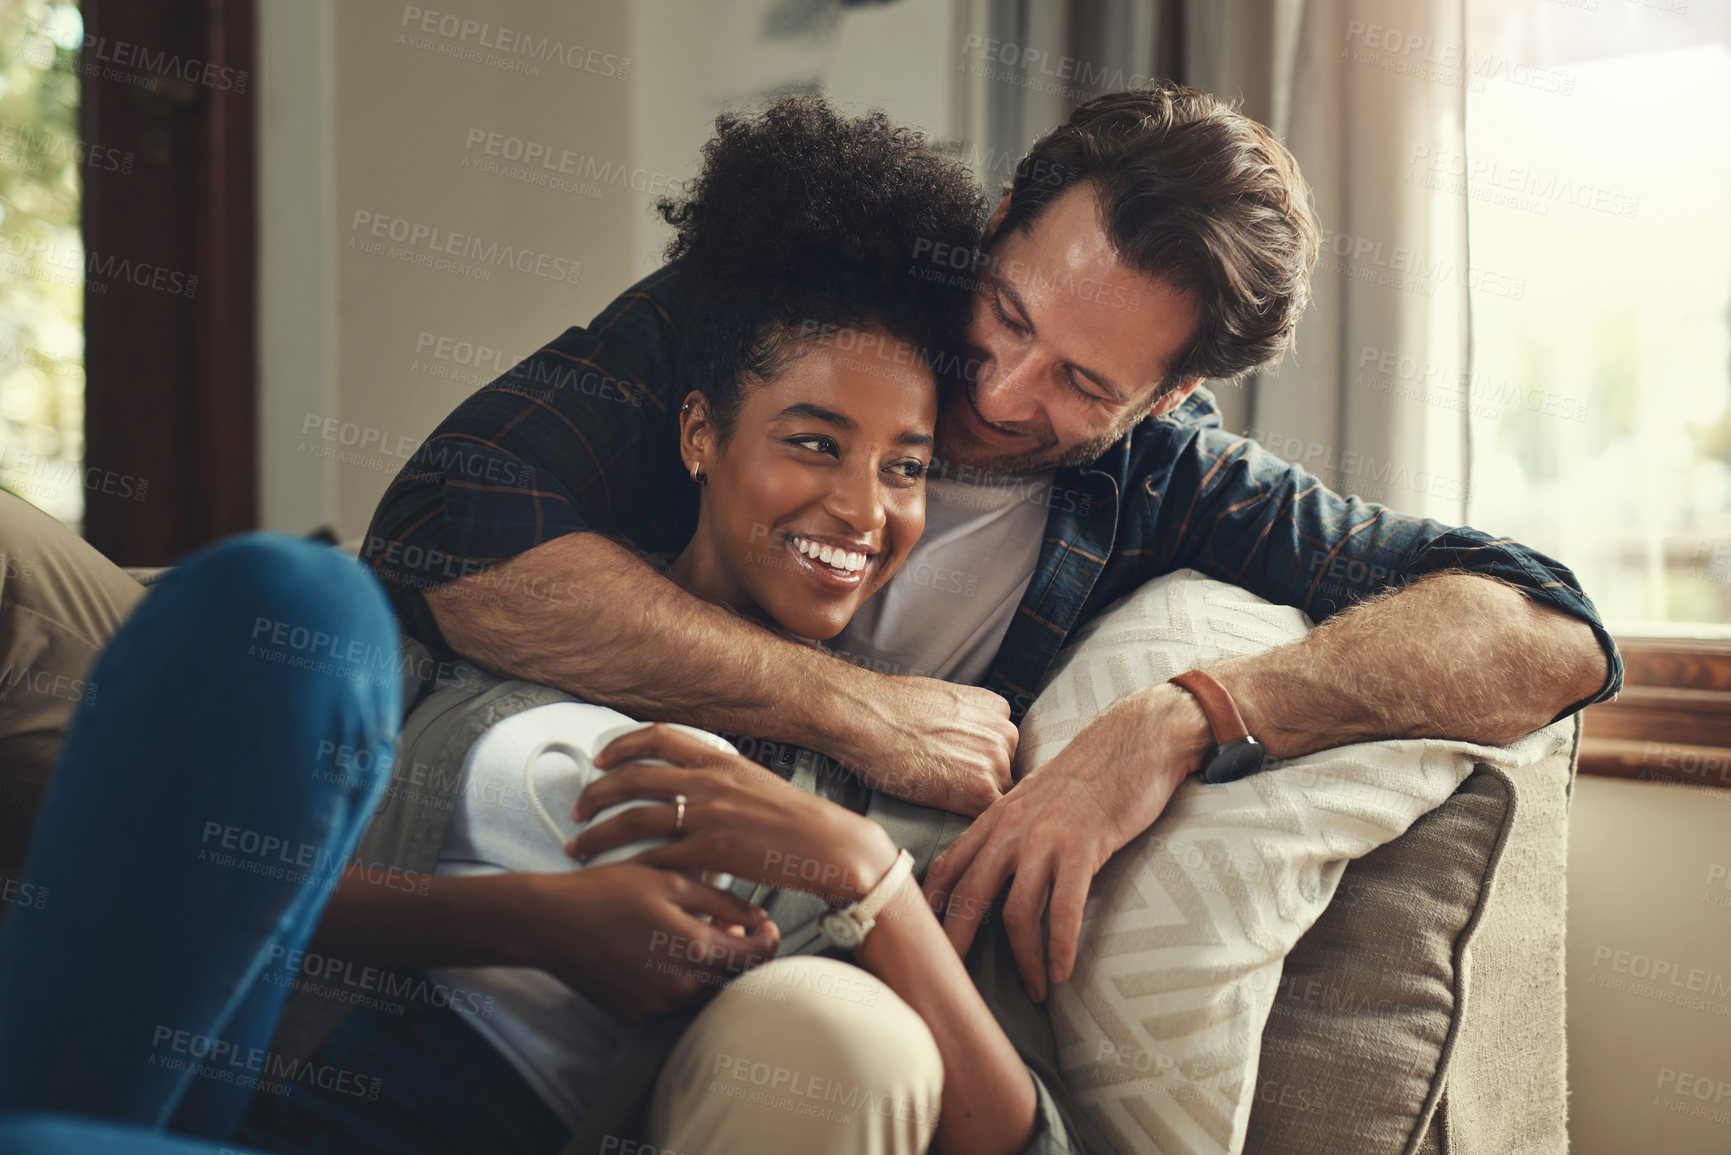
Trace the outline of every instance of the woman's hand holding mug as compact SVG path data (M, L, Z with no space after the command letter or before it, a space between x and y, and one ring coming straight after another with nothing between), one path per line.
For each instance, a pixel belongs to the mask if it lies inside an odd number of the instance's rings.
M719 750L673 726L657 724L614 739L596 757L595 766L608 772L584 790L572 815L580 823L617 804L634 800L684 801L684 806L633 807L589 826L567 846L567 852L581 861L644 838L670 839L633 857L636 864L686 871L722 871L781 889L808 891L837 907L861 898L896 859L898 849L885 831L873 821L800 790L748 759Z

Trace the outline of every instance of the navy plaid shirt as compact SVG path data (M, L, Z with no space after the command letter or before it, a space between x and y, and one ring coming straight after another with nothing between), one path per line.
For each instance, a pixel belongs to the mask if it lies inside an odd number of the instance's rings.
M1070 633L1114 601L1156 576L1189 567L1323 620L1373 592L1441 570L1459 569L1495 578L1590 624L1608 660L1609 675L1601 691L1558 717L1617 693L1623 668L1615 646L1569 568L1537 551L1463 527L1450 527L1335 492L1246 437L1225 432L1212 394L1200 388L1170 416L1145 421L1092 464L1058 471L1036 571L985 684L1008 698L1019 720ZM424 600L424 589L476 573L568 532L597 531L650 552L676 553L695 530L697 499L677 452L677 399L686 392L673 363L680 318L687 307L676 267L665 267L621 295L587 328L572 328L459 405L400 471L376 511L362 555L385 583L409 634L447 650ZM583 590L514 588L501 580L485 596L583 599Z

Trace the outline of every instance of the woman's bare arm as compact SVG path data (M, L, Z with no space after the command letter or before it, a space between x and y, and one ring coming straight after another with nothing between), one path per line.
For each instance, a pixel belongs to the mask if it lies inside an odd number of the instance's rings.
M904 882L856 954L857 963L878 977L919 1013L931 1031L943 1059L945 1072L940 1123L933 1147L946 1155L970 1155L1021 1151L1034 1132L1037 1098L1032 1076L986 1004L915 882Z
M568 872L415 877L405 890L402 875L369 878L362 870L345 873L317 928L311 948L328 960L392 970L450 966L523 966L545 970L630 1021L663 1014L701 999L738 974L774 957L780 934L761 909L677 873L626 863ZM730 924L749 928L745 937L728 933Z

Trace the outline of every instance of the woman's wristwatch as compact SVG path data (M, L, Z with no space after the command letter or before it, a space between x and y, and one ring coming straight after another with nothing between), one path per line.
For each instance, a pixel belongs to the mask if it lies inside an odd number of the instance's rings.
M877 917L888 904L898 887L913 874L914 856L904 847L893 865L861 899L843 908L830 911L821 916L819 927L821 935L832 948L856 951L876 924Z
M1251 736L1229 692L1217 679L1199 669L1173 676L1170 681L1190 693L1198 703L1210 726L1217 747L1201 769L1203 781L1213 784L1231 782L1260 771L1265 763L1265 748Z

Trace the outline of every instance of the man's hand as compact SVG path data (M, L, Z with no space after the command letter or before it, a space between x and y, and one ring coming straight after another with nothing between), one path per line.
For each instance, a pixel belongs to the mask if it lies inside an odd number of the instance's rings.
M1511 743L1600 691L1608 674L1608 661L1587 622L1531 600L1513 587L1475 574L1444 572L1352 607L1287 646L1211 664L1207 669L1229 689L1247 726L1274 759L1290 759L1335 745L1392 738L1439 737L1495 745ZM1112 854L1155 822L1183 777L1199 768L1214 742L1202 710L1184 690L1164 684L1128 695L1105 711L1059 755L1018 784L978 819L930 869L925 887L936 908L948 896L947 933L963 953L972 942L978 923L957 913L981 910L1015 876L1003 913L1020 975L1032 998L1043 1000L1049 983L1071 975L1086 893L1094 876ZM1050 907L1050 956L1043 958L1039 918Z
M1045 1000L1049 983L1066 981L1073 971L1084 906L1092 880L1112 854L1153 824L1183 779L1199 768L1213 742L1206 718L1189 693L1165 683L1127 696L1101 713L1060 754L1031 773L983 813L930 868L924 888L935 909L946 910L945 930L959 953L965 956L980 925L976 912L986 910L1014 876L1002 913L1023 985L1036 1003ZM1050 948L1041 938L1041 918L1050 909Z
M780 941L778 927L760 910L727 893L673 872L623 862L580 872L519 875L525 886L518 911L534 920L519 952L522 964L548 971L591 1000L630 1021L658 1016L706 999L738 975L774 958Z
M872 694L851 729L846 749L835 753L863 782L895 798L974 817L999 800L1012 783L1012 761L1019 733L1009 718L1009 703L1001 696L988 690L921 677L873 675Z

